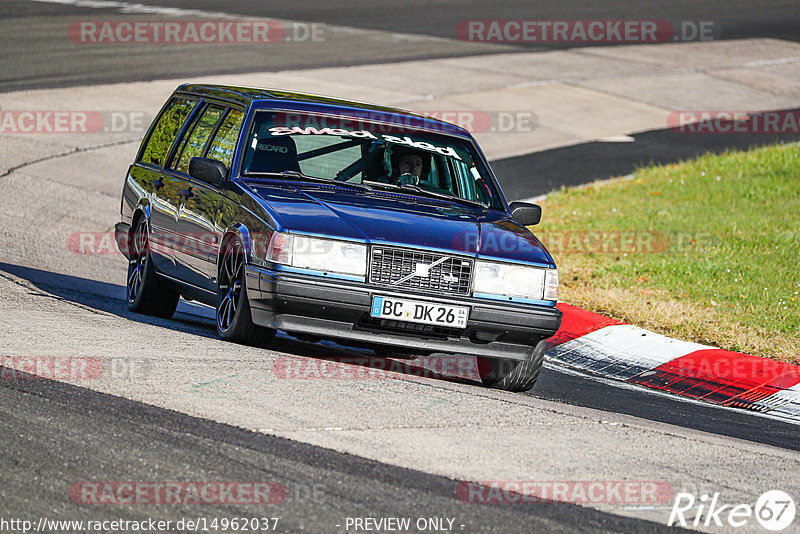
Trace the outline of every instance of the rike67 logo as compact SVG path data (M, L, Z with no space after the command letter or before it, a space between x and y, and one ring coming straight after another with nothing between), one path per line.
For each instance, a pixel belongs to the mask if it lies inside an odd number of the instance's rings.
M775 532L784 530L792 524L795 518L796 510L794 500L786 492L779 490L771 490L762 494L753 507L749 504L731 504L722 502L719 493L715 493L711 496L704 494L697 498L691 493L677 493L667 525L684 527L693 526L736 528L748 525L754 519L765 529Z

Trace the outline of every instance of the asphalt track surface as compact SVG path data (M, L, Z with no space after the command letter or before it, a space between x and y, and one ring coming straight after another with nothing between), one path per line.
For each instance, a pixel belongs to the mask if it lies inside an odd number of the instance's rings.
M666 20L674 24L683 21L712 21L720 26L720 37L724 39L738 39L762 36L792 40L800 39L800 29L796 24L800 11L796 3L778 0L760 1L736 0L709 0L702 2L690 0L677 0L666 3L659 0L641 0L634 2L622 0L604 0L593 2L578 0L541 0L534 2L522 0L504 0L488 4L480 0L449 0L433 3L422 0L402 1L394 0L377 3L367 0L349 0L337 2L302 0L289 3L253 3L246 0L236 0L225 4L225 11L244 15L315 21L392 32L416 33L445 38L455 38L455 28L460 21L489 19L510 20L588 20L599 19L622 20ZM204 0L197 2L175 2L175 5L191 4L194 8L211 9L218 3L211 0ZM529 43L521 46L537 49L563 48L567 45L546 45Z
M284 532L339 532L346 517L454 517L465 532L658 532L666 528L659 524L619 516L567 503L546 502L467 505L454 498L457 481L411 469L401 468L278 437L253 432L58 381L32 380L0 380L0 399L4 454L0 458L0 470L4 478L2 513L11 517L142 520L148 517L176 521L184 517L281 517ZM548 366L529 396L759 443L788 450L800 450L798 425L630 387ZM63 498L75 482L100 480L274 480L286 486L286 500L273 506L213 505L194 507L136 505L88 508ZM124 287L0 262L0 273L27 280L39 291L61 301L172 330L209 338L216 336L213 321L205 314L178 313L174 320L162 321L129 312L123 303ZM287 354L314 355L314 345L283 336L271 348Z
M791 0L711 0L707 1L609 0L598 2L547 0L534 3L526 0L506 0L489 4L476 0L449 0L440 2L389 0L375 2L367 0L270 2L228 1L223 4L211 1L142 2L147 5L220 12L247 18L291 20L332 26L323 33L326 42L284 42L265 45L138 44L122 43L102 46L73 42L68 36L68 24L79 21L171 20L163 15L123 12L118 8L89 8L53 3L13 0L0 3L0 31L4 36L0 57L0 91L183 77L202 75L393 62L406 60L462 56L486 53L545 51L575 47L564 43L501 43L459 41L456 32L459 23L466 20L500 19L521 20L665 20L674 25L712 21L714 39L736 39L764 37L800 41L800 4ZM383 33L376 39L362 32L341 33L334 30L339 26ZM173 20L198 20L198 16L176 15ZM409 73L409 85L413 85L413 73Z
M455 480L397 467L285 439L251 432L66 384L43 380L4 380L0 386L4 443L0 466L4 477L2 515L36 519L40 517L81 519L90 514L93 520L120 519L140 521L150 517L174 521L187 517L280 517L277 532L343 532L347 517L374 517L453 518L455 532L659 532L673 529L644 521L625 518L568 503L548 502L471 505L455 500ZM86 506L64 500L73 481L115 480L123 471L129 480L277 481L286 488L286 499L273 505L211 505L201 509L168 505L107 507L98 506L87 512Z
M533 389L525 394L541 398L614 413L621 413L650 420L792 450L800 451L800 425L772 418L768 419L749 412L722 408L632 386L622 387L614 382L568 371L548 365ZM138 321L151 322L149 317L129 312L124 301L124 287L86 279L0 262L0 273L7 273L29 281L35 286L57 298ZM167 321L169 329L212 337L216 336L214 323L210 316L177 313L177 320ZM303 347L312 346L285 337L280 343L281 350L305 354ZM0 387L6 382L16 381L0 381ZM92 395L87 389L85 395Z
M63 498L70 483L77 480L117 479L134 480L227 480L265 478L284 482L289 494L278 510L285 531L328 532L347 516L457 517L469 532L574 531L656 532L665 527L565 503L465 506L453 498L454 480L393 466L281 438L256 433L64 383L45 380L0 380L0 404L4 454L0 456L2 515L80 518L87 510ZM342 41L335 53L299 45L285 53L267 54L244 47L212 54L195 44L144 50L119 47L94 48L69 42L65 26L71 20L104 20L125 17L116 9L87 9L55 4L11 1L0 3L0 24L8 37L0 53L0 91L139 80L205 74L369 63L511 51L550 50L559 46L519 46L460 43L421 42L363 50L356 35ZM678 20L714 20L721 25L723 39L762 36L800 41L799 7L796 2L709 1L705 2L603 2L553 1L537 3L535 10L525 0L493 3L489 14L484 1L442 2L431 12L427 2L372 1L267 3L226 1L224 11L248 17L270 17L453 39L455 25L463 19L543 19L636 18ZM800 449L798 425L636 389L547 366L534 390L526 395L796 451ZM664 163L687 158L707 149L744 148L770 139L740 135L685 136L661 130L637 135L634 143L591 143L492 163L509 197L539 195L558 187L626 173L650 161ZM0 263L0 271L26 280L56 298L144 323L151 320L128 312L121 297L123 287L38 270L31 266ZM179 518L188 514L184 508L168 507L145 511L131 507L92 509L92 518ZM213 323L205 318L183 314L161 324L172 330L213 337ZM243 505L203 509L202 515L211 517L265 515ZM218 2L172 2L171 6L218 11ZM281 339L280 351L302 354L306 344ZM538 177L536 189L522 188L515 178L522 175L528 184L532 174Z

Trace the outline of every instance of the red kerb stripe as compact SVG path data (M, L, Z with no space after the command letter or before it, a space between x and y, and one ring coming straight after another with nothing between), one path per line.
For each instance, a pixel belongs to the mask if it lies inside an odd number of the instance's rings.
M770 359L719 349L708 349L694 352L661 365L653 370L630 380L632 382L654 388L723 405L735 404L740 406L751 404L779 391L800 383L800 367Z
M610 318L563 303L558 303L557 308L563 312L562 325L555 335L548 340L548 347L558 345L600 329L607 326L625 324L623 322Z

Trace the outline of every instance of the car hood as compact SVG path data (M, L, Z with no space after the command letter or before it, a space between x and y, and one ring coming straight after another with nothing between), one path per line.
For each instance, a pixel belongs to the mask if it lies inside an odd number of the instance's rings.
M261 203L279 224L278 231L313 234L378 243L382 242L415 248L432 248L485 257L554 265L551 256L536 237L504 213L442 200L383 191L365 191L321 184L280 184L250 183Z

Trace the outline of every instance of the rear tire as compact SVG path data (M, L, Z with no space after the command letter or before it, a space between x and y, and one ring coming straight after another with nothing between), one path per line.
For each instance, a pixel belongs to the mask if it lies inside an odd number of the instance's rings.
M258 326L253 323L246 288L245 266L246 260L244 249L239 239L233 239L225 243L219 267L218 278L218 294L216 310L217 335L224 340L242 344L263 347L269 344L275 334L275 330Z
M542 340L534 347L530 358L524 361L492 358L479 358L479 368L483 385L491 388L514 392L522 392L530 390L535 384L542 368L546 344L546 340Z
M128 309L134 312L162 318L171 318L175 311L179 300L179 294L173 290L165 287L160 282L154 268L150 248L149 226L147 217L143 215L136 222L130 241L132 248L129 261L128 274L126 287Z

